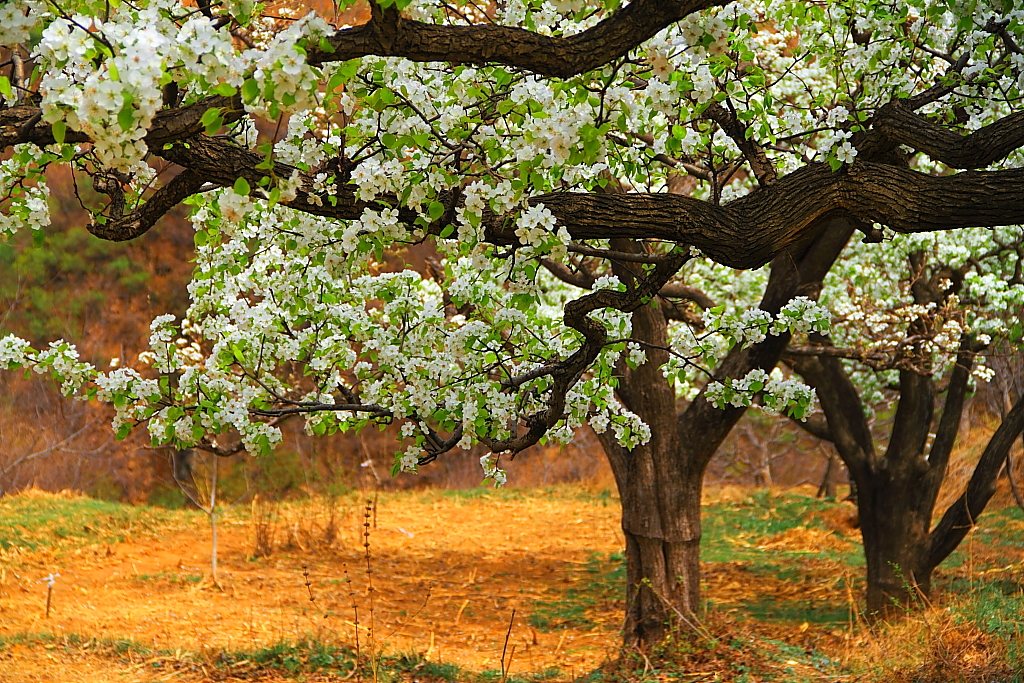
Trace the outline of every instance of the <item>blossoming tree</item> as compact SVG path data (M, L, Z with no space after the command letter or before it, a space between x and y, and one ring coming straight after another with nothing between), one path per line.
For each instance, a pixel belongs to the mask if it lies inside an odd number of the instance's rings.
M48 223L46 173L53 166L71 167L98 239L133 240L178 204L188 205L196 232L195 269L186 319L155 318L148 364L99 372L63 340L38 350L12 335L0 339L0 365L51 373L67 392L112 403L118 434L144 424L156 443L270 451L281 437L275 421L298 414L315 436L383 422L400 423L405 444L395 467L409 470L459 447L483 442L493 453L482 461L487 477L503 479L499 459L546 438L568 438L584 423L603 433L622 493L631 585L651 588L631 595L627 640L650 642L671 613L692 614L698 600L699 478L707 459L751 401L800 418L811 404L806 387L770 374L792 333L822 332L825 320L812 300L818 284L853 233L880 240L883 228L903 233L1018 224L1022 218L1021 12L1007 2L852 2L664 0L512 0L496 3L376 0L365 24L343 27L336 13L267 13L249 0L118 2L23 0L0 6L0 43L7 50L0 85L0 190L4 199L0 231L43 230ZM694 332L667 332L669 319L693 320L691 279L708 261L743 270L773 262L758 313L712 311ZM391 272L379 265L391 249L429 241L440 259L433 273ZM688 401L668 439L656 414L676 416L674 383Z
M1024 400L1009 409L985 448L964 491L946 510L934 510L960 427L971 378L986 381L992 376L983 356L990 346L1003 352L1020 344L1024 291L1021 227L943 234L896 237L884 245L854 245L831 273L822 296L838 317L831 335L814 335L811 344L792 346L783 356L817 391L826 420L815 433L832 442L848 467L855 486L866 559L868 609L885 613L930 593L932 571L952 553L976 523L991 496L1014 439L1024 427ZM886 418L876 425L875 413L884 413ZM933 513L940 515L933 528Z

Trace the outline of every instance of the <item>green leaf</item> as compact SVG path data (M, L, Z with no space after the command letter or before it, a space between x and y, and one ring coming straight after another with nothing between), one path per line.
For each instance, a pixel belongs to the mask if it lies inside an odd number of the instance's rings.
M332 75L328 81L326 88L326 93L332 93L344 84L347 80L346 76L341 70L337 70Z
M432 201L428 207L428 214L432 220L437 220L443 216L445 209L444 205L437 201Z
M244 81L241 88L242 99L247 102L253 102L259 97L260 91L258 83L254 79L250 78Z
M222 128L223 124L223 113L221 108L217 107L211 107L205 111L201 118L200 122L204 127L205 131L208 135L212 135Z
M122 130L127 131L133 127L135 118L134 111L129 97L126 96L124 104L118 114L117 119Z
M0 94L7 98L12 99L14 98L14 94L9 78L6 76L0 76Z
M237 195L247 196L251 193L251 189L247 180L243 177L238 177L233 186L233 190Z
M63 121L59 120L52 124L52 131L54 139L57 144L63 144L66 137L67 125Z

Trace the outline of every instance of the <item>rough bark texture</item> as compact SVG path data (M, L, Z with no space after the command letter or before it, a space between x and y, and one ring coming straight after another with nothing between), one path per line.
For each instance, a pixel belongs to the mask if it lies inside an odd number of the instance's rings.
M904 477L898 475L891 478L875 477L865 482L858 482L858 509L866 563L867 591L867 608L869 613L884 615L903 609L917 598L930 595L932 567L928 566L921 549L926 546L931 513L907 501L908 492L913 489Z
M364 25L337 31L329 40L331 47L328 51L314 50L309 58L313 64L352 59L369 55L402 57L417 62L452 62L477 65L497 63L528 70L541 75L564 78L598 68L623 56L667 26L699 10L723 4L722 0L638 0L609 16L591 28L578 34L562 37L546 36L518 28L493 24L458 26L439 26L400 18L398 11L375 10L372 21Z
M1013 442L1024 426L1024 403L1018 402L1002 422L983 453L964 494L945 511L939 523L932 529L933 511L960 425L974 351L969 340L965 338L946 390L941 416L933 422L936 378L908 370L902 371L899 403L885 453L877 455L873 436L862 411L860 396L836 357L790 357L789 362L816 390L828 423L830 439L849 469L857 491L857 502L866 560L868 612L882 617L918 603L931 592L931 577L936 567L957 547L976 522L995 489L996 478ZM936 431L930 449L925 445L931 429Z
M617 444L610 433L598 434L612 468L622 503L622 526L626 542L627 574L627 604L624 634L625 645L647 648L658 643L673 623L684 628L695 623L700 601L699 547L701 535L701 496L704 473L711 458L745 411L738 408L719 410L699 397L682 411L677 409L675 393L665 380L659 367L666 362L667 322L666 309L656 301L633 312L633 336L647 351L647 362L633 370L622 366L618 395L625 406L639 415L653 430L650 442L627 451ZM815 295L821 281L855 229L852 222L842 217L821 223L813 240L776 261L761 306L766 310L776 310L799 293ZM771 368L776 364L788 340L784 337L772 337L753 348L733 350L721 367L721 376L738 376L755 367ZM622 282L634 283L638 279L636 267L620 262L614 267ZM612 244L616 250L638 249L623 239Z
M899 232L913 233L969 227L1008 225L1024 220L1020 198L1024 193L1024 168L999 171L970 171L940 178L881 163L861 162L842 172L833 172L823 164L811 164L724 206L680 195L632 193L550 193L531 198L531 204L543 204L569 232L573 239L653 239L695 246L717 262L735 268L756 268L811 237L822 222L840 214L868 224L879 222ZM199 136L186 146L180 145L159 152L163 158L196 171L209 183L227 187L242 176L256 192L266 171L255 168L264 160L260 155L223 141ZM381 208L386 205L356 200L356 187L344 184L336 189L337 202L319 204L303 189L289 205L306 213L342 219L357 219L366 208ZM502 216L486 215L485 234L495 244L515 244L514 226ZM273 172L280 177L290 177L295 169L278 163ZM400 211L400 217L411 224L417 215L408 209ZM312 187L311 175L302 186Z
M647 362L632 371L625 367L619 391L620 399L651 427L652 437L648 443L626 452L608 433L600 435L615 477L622 504L622 526L626 541L627 575L627 609L624 630L625 644L646 646L657 642L664 636L668 625L678 617L691 619L696 612L699 599L699 565L701 472L694 473L688 469L692 461L678 438L674 392L661 375L660 367L667 359L667 353L657 348L666 346L667 324L660 307L646 306L633 313L634 338L650 344Z

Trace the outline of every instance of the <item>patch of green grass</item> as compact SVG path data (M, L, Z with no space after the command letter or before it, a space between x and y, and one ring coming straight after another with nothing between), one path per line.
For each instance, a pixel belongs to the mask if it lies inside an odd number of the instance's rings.
M91 498L37 495L15 496L0 498L0 548L20 547L32 550L57 545L63 541L89 538L96 542L107 543L120 542L133 533L152 528L173 518L175 513L144 506L136 506Z
M505 679L506 683L543 683L549 681L553 681L564 680L562 670L555 668L550 668L537 673L515 674L511 674ZM472 681L472 683L497 683L502 681L502 671L493 669L484 671L468 680Z
M317 672L346 674L352 672L355 667L355 654L347 649L334 647L315 641L304 640L295 643L283 642L252 650L222 651L213 658L212 665L228 669L255 666L262 670L271 669L289 674Z
M58 647L66 651L87 650L93 653L104 653L111 658L134 662L141 658L161 657L151 665L156 668L190 669L201 664L204 668L217 670L220 675L247 677L252 674L262 675L273 672L283 677L303 681L311 674L326 675L332 680L347 680L355 676L357 663L356 652L350 648L335 646L312 640L279 643L250 650L207 651L202 653L152 649L130 639L97 639L78 634L23 633L0 636L0 650L16 645ZM413 680L423 683L451 683L477 680L454 664L431 662L416 653L370 659L364 655L357 668L362 680L375 680L384 683ZM508 678L509 683L552 680L556 677Z
M200 583L204 577L200 574L181 574L174 572L164 571L148 574L139 574L135 577L137 581L144 582L159 582L180 585L192 585Z
M15 645L36 646L56 646L68 651L87 649L95 651L106 651L117 657L148 657L158 652L133 640L121 638L96 638L75 633L59 634L40 632L20 632L0 637L0 651ZM165 653L170 651L159 651Z
M528 624L541 631L548 632L562 628L570 629L575 628L589 628L595 624L587 615L587 611L596 604L592 597L570 588L563 599L554 601L539 601L535 603L528 619Z
M626 563L622 553L614 553L606 556L595 554L589 558L586 568L588 576L587 581L579 587L570 588L563 596L556 600L535 602L528 618L528 624L542 631L550 631L562 628L589 628L595 624L588 616L589 611L601 604L606 604L621 599L625 594Z
M998 638L1006 644L1008 661L1015 670L1024 672L1024 622L1020 619L1024 612L1024 586L1014 581L999 580L979 584L969 591L957 605L954 615L956 619L971 623L986 633Z
M800 551L774 549L769 553L757 547L759 543L779 534L799 528L827 529L819 515L844 504L793 493L780 493L762 490L743 500L715 503L704 507L702 518L703 536L701 550L702 561L713 563L747 561L757 564L782 558L797 564L804 558L838 561L851 567L864 566L863 554L857 544L852 544L848 552L825 548L815 551Z
M940 566L944 569L960 568L968 565L976 571L994 568L1005 564L1004 558L1018 556L1024 548L1024 511L1014 505L1008 507L987 509L978 520L978 525L960 545Z
M464 674L459 667L454 664L428 661L421 655L413 653L387 658L388 668L395 672L415 675L415 680L452 683L459 681Z
M998 509L986 510L977 521L978 526L972 533L974 543L986 546L1017 550L1024 548L1024 511L1015 505ZM963 553L967 552L971 540L965 540L958 552Z
M795 601L791 600L781 601L766 597L757 600L739 603L747 617L763 622L780 622L796 624L806 623L827 626L843 625L849 623L850 617L849 605L837 601L825 603L819 601L803 600Z

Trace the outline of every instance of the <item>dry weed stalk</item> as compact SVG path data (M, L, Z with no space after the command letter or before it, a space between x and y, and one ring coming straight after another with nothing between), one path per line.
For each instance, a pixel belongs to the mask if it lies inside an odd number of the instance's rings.
M375 636L375 607L372 556L370 538L370 531L375 513L375 504L373 500L367 500L363 509L362 532L363 555L365 560L366 590L369 614L369 626L364 626L360 623L359 600L347 564L343 564L344 581L349 587L349 595L353 615L352 624L354 631L355 665L352 673L358 682L362 681L361 665L364 661L369 662L374 683L378 682L382 656L378 651ZM365 654L364 656L364 643L360 637L360 628L366 629Z
M508 648L516 614L516 609L513 607L504 641L500 664L501 666L501 676L500 683L506 683L509 673L511 663L515 653L515 644L512 645L511 652Z
M266 558L272 554L277 530L277 522L279 515L278 503L266 500L255 494L251 503L251 516L254 532L254 543L253 556Z
M371 662L371 669L374 683L377 683L380 658L376 652L375 633L375 605L371 547L370 540L371 518L375 524L376 515L375 511L376 507L374 500L367 500L364 507L363 522L363 545L366 569L367 591L369 614L369 627L367 638Z
M350 603L353 614L352 624L354 631L355 664L353 670L350 675L355 675L358 681L362 681L359 667L362 660L361 645L359 633L360 626L358 602L353 582L350 575L347 564L343 563L343 567L344 583L348 586Z

